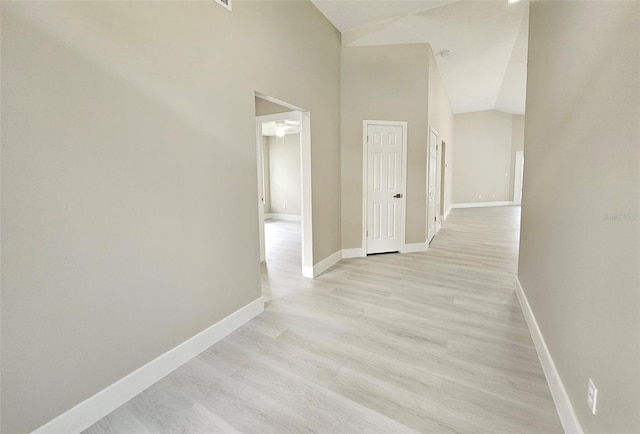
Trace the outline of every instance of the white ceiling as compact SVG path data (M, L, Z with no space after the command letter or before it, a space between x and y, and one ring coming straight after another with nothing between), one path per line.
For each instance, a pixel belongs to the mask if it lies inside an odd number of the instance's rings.
M386 1L370 0L312 0L315 5L342 33L343 46L359 46L416 43L429 43L433 50L449 96L454 113L461 113L493 109L516 114L524 114L525 104L528 27L528 0L510 3L506 0L485 0L463 1L441 0ZM443 50L449 50L449 56L439 55Z

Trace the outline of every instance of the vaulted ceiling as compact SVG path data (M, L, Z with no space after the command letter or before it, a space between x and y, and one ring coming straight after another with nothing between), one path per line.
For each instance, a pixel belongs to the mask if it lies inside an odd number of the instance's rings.
M369 0L312 0L315 5L342 33L342 46L359 46L416 43L429 43L433 50L449 96L454 113L461 113L492 109L523 115L525 108L527 47L528 39L528 0L523 0L511 3L506 0L486 0L464 1L440 0L385 1Z

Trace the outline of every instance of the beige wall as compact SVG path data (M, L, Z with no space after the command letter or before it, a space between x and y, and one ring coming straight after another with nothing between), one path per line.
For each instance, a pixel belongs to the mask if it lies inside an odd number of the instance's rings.
M512 138L513 115L507 113L493 110L460 114L455 114L454 119L454 125L455 147L453 157L455 169L453 173L453 204L464 203L502 201L508 201L512 200L511 192L513 187L512 158L513 151Z
M427 148L429 127L433 126L440 135L439 139L447 142L448 149L453 149L453 116L449 100L439 73L431 47L427 44L406 44L398 45L342 48L342 168L342 248L362 248L362 198L363 120L408 121L407 190L406 243L424 243L426 238L426 212ZM449 169L446 176L444 202L451 203L451 173ZM451 168L453 156L451 152L446 158Z
M639 24L640 2L531 2L525 144L526 155L519 277L552 357L585 433L640 433L640 252L639 214L640 110ZM588 377L592 378L599 390L597 416L591 415L586 403Z
M363 120L408 121L408 146L406 243L425 242L425 211L426 203L425 184L427 132L427 115L429 58L430 48L424 44L342 48L342 220L343 248L362 248L362 198Z
M288 134L281 138L274 136L269 137L268 142L268 173L269 179L268 183L270 192L268 213L295 215L300 217L301 213L301 182L300 153L300 134Z
M512 151L524 151L524 139L525 119L525 115L512 115Z
M260 116L274 114L282 113L291 111L291 109L275 103L271 102L259 97L255 97L255 108L256 116Z
M311 111L312 141L314 259L316 263L340 248L340 101L340 35L310 2L234 2L233 14L213 2L2 2L2 263L2 432L26 432L34 429L260 296L256 180L255 90Z
M429 50L429 65L428 120L429 126L435 128L439 135L438 166L438 191L444 191L440 198L441 206L437 214L441 215L449 208L452 202L453 180L453 149L454 145L453 130L453 114L449 98L443 82L432 50ZM444 165L442 161L443 141L446 143L446 151L444 157ZM444 190L442 187L442 181L444 179ZM441 170L444 170L444 177L442 176Z

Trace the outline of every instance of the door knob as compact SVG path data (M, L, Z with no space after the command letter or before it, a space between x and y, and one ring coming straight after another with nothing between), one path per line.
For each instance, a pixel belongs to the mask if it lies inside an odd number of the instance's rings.
M397 194L392 197L397 198L402 198L402 194L400 193Z

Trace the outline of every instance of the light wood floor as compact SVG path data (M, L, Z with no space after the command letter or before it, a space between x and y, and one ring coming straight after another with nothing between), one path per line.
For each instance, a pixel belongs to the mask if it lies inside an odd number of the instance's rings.
M396 433L409 432L444 433L561 433L562 429L513 288L517 261L519 207L454 209L426 253L380 255L344 260L315 280L301 278L299 223L270 221L267 225L267 263L263 270L263 295L267 305L264 313L88 429L87 433L176 432L236 432L261 433L308 432L337 433Z

